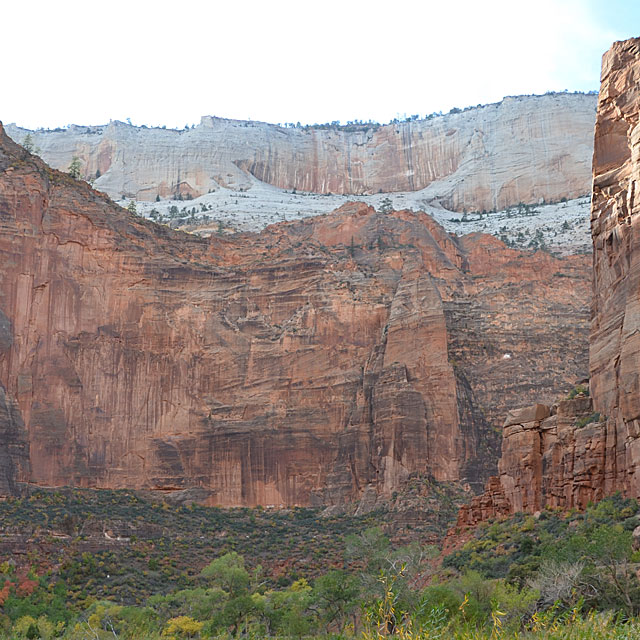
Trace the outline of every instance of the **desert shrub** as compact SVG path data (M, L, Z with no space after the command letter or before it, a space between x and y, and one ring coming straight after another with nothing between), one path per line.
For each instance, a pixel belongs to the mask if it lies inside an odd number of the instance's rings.
M567 397L568 399L572 399L580 395L589 396L590 394L588 385L579 384L570 391Z
M601 418L601 414L598 412L594 412L589 415L578 419L575 423L576 428L582 428L588 424L600 422Z

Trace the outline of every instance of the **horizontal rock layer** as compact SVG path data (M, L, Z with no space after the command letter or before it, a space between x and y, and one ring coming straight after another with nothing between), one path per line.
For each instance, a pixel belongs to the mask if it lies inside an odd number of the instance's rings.
M363 204L347 205L332 215L272 226L262 233L204 238L176 232L132 216L84 183L51 169L8 139L0 129L0 335L0 431L11 435L0 442L0 493L23 481L45 485L182 490L196 488L204 503L223 505L341 504L368 495L387 497L413 473L426 473L438 479L482 483L495 462L493 427L507 404L526 403L532 388L554 397L566 380L584 375L589 272L586 256L557 259L543 252L524 253L509 249L490 235L451 236L426 214L404 211L381 214Z
M120 122L94 127L71 126L68 130L31 132L43 158L55 167L66 171L74 155L81 158L83 175L96 178L95 186L117 199L124 195L145 201L156 197L197 196L222 186L244 190L252 188L252 177L281 188L321 193L354 194L424 190L425 201L438 201L448 209L474 211L500 209L523 202L556 201L589 193L596 96L580 94L550 94L542 96L508 97L501 102L435 118L360 129L285 128L264 123L203 117L199 126L183 131L134 127ZM10 125L7 132L20 143L28 131Z

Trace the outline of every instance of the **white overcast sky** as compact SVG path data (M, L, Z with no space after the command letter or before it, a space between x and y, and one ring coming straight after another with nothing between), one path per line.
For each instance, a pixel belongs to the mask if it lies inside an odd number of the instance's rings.
M598 89L601 54L616 40L640 35L640 0L456 0L385 2L353 0L326 0L319 2L279 0L140 1L6 0L0 4L0 54L3 64L0 79L0 120L32 128L105 123L111 119L130 120L135 124L178 126L199 122L201 114L276 122L320 123L335 120L370 119L385 122L397 116L419 114L496 101L506 95Z

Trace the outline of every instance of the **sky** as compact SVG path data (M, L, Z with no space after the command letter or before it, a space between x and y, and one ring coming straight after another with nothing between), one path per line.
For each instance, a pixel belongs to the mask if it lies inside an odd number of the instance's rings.
M373 0L210 0L206 1L86 0L7 0L0 5L0 39L0 120L31 128L52 128L69 124L103 124L113 119L151 126L181 127L199 122L202 115L305 124L357 120L387 122L396 117L419 115L499 101L506 95L538 94L550 91L589 91L598 89L601 57L613 41L640 35L640 0L431 0L394 2Z

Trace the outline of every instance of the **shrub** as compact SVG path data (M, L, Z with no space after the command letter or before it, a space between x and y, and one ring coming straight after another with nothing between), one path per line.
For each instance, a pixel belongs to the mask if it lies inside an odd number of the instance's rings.
M598 411L579 419L575 423L576 428L582 428L589 424L599 422L601 421L601 415Z
M568 395L568 399L572 399L580 395L589 396L590 394L588 386L580 384L570 391Z

